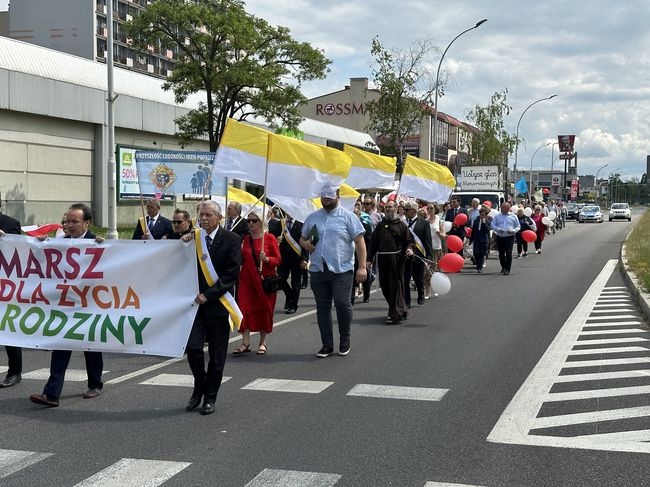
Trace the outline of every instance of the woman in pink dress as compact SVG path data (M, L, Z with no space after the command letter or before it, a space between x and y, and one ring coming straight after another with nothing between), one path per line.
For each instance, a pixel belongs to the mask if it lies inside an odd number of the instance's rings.
M537 237L534 243L535 249L536 254L541 254L542 243L544 239L545 233L547 227L541 222L545 215L541 212L541 206L535 205L533 214L530 218L535 222L536 228L536 233Z
M247 221L252 235L244 235L242 243L242 264L237 294L237 302L243 314L243 319L239 330L242 334L242 343L232 354L240 355L250 352L250 332L259 332L260 339L256 355L264 355L267 351L266 341L267 335L272 332L276 293L267 293L263 290L262 281L259 270L259 263L262 262L262 276L272 276L276 274L277 268L281 261L278 243L274 235L264 231L263 221L257 212L250 212ZM262 240L264 240L264 247L262 250Z

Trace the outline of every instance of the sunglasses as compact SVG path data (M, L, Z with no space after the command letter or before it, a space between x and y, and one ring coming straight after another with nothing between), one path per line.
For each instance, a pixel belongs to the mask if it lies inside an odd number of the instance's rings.
M172 223L175 224L180 224L185 222L185 220L172 220Z
M260 221L259 219L247 219L247 222L250 223L256 223Z

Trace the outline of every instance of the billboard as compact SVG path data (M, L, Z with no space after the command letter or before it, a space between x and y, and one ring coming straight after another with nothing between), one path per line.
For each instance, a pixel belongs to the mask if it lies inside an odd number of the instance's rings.
M144 198L154 198L166 200L173 200L177 194L200 197L204 195L226 195L227 178L210 176L214 157L214 152L169 150L154 150L135 147L117 145L117 166L118 200L139 199L141 194Z

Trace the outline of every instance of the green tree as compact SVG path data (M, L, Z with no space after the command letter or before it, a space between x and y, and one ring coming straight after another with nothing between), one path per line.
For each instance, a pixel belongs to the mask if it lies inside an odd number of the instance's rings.
M178 60L171 75L167 77L164 88L173 90L177 102L182 103L192 94L204 90L205 98L196 109L176 119L181 145L207 135L211 151L216 150L228 117L244 120L251 116L259 116L272 123L276 121L284 127L295 130L302 119L296 107L306 100L299 89L304 81L325 78L330 62L321 51L304 42L295 41L286 27L272 27L265 20L246 13L244 2L239 0L156 0L124 26L128 34L143 53L149 44L178 51Z
M511 108L507 103L507 88L499 92L495 92L492 96L488 105L483 107L477 104L472 108L467 117L468 121L479 130L472 133L468 144L470 152L470 164L474 165L487 164L503 164L508 155L512 154L516 145L516 138L505 130L503 118L510 113Z
M396 154L398 171L401 171L404 158L404 142L407 137L418 134L423 117L430 115L430 102L435 90L435 83L427 66L434 65L429 56L439 51L430 40L418 41L406 49L386 49L377 36L372 40L371 53L374 58L372 69L373 81L379 92L379 97L366 103L369 116L369 123L366 129L377 134L379 143L386 152Z

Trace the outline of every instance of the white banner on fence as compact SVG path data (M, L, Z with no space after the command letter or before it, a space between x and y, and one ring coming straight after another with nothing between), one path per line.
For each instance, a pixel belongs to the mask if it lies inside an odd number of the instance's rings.
M31 348L66 350L86 350L181 357L198 307L193 301L198 292L196 253L193 241L187 244L178 240L140 241L107 240L100 244L90 239L51 239L41 242L36 238L10 235L0 236L0 344Z

